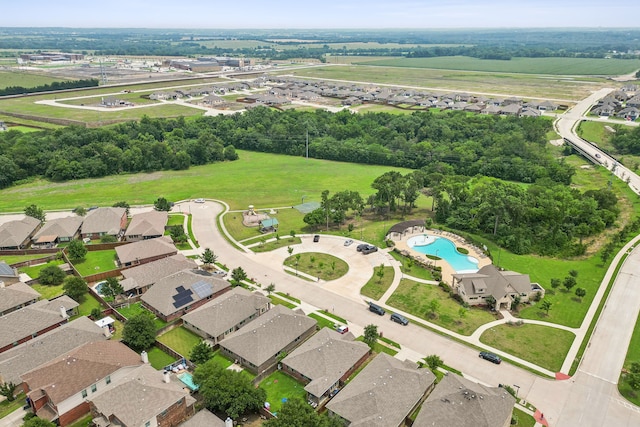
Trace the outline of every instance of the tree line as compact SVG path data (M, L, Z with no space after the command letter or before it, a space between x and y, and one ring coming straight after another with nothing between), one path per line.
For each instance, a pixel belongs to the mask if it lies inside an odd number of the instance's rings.
M99 84L99 80L95 79L79 79L81 80L65 81L55 81L49 84L45 84L33 87L9 86L3 89L0 89L0 96L15 95L29 93L35 93L51 91L71 89L93 87L97 87Z
M622 154L640 154L640 127L631 128L624 126L616 126L616 132L610 136L610 141L617 150Z

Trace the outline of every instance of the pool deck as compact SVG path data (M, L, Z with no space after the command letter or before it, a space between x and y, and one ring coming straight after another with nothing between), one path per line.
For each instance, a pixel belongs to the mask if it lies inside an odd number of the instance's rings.
M451 286L453 283L453 276L456 272L445 259L435 261L430 259L425 255L414 250L408 246L407 241L412 237L422 236L426 234L430 236L443 237L450 240L458 247L466 248L469 252L468 255L478 260L478 268L481 268L492 263L491 259L483 253L481 249L467 242L461 237L452 233L440 230L430 230L423 232L417 232L404 235L401 240L394 240L395 246L400 252L406 251L411 254L413 258L425 264L434 264L442 269L442 280Z

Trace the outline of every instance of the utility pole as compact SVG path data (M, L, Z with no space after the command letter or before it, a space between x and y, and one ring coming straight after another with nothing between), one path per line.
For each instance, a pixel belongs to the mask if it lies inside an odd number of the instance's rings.
M306 155L307 161L309 158L309 136L308 129L307 127L306 134Z

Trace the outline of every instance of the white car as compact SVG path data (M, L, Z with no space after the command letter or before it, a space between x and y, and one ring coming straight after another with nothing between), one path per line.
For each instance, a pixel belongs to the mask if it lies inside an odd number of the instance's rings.
M199 198L194 200L196 204L197 203L205 203L205 199L203 198Z
M344 246L350 246L353 242L353 240L352 239L348 239L344 242Z

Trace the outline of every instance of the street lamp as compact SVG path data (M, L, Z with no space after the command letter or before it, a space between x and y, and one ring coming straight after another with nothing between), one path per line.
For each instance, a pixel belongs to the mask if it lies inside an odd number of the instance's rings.
M514 386L516 389L516 400L518 397L518 395L520 387L519 385L514 384Z

